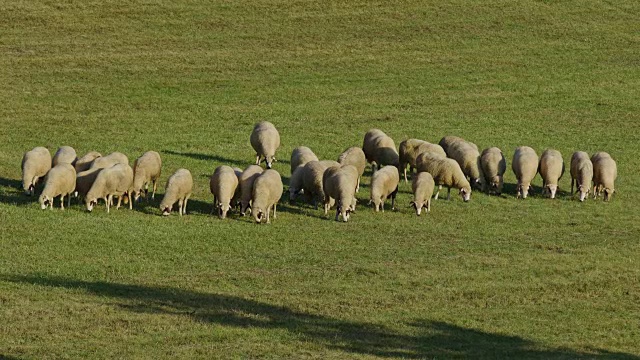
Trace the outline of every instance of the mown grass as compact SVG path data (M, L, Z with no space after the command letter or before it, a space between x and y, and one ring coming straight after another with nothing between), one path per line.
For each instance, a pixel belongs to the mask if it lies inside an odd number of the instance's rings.
M384 357L427 358L635 358L639 355L640 210L633 180L638 167L640 73L637 23L640 7L633 1L414 2L273 2L201 2L49 1L0 3L0 134L0 321L0 357L33 358L178 358L319 358ZM310 146L320 158L335 159L346 147L359 145L368 128L380 127L397 141L414 137L437 142L443 135L458 134L484 147L499 146L510 160L516 145L559 149L567 162L573 150L608 151L618 162L619 176L613 202L577 202L569 195L569 173L561 181L561 197L553 202L538 195L521 202L514 199L514 175L507 171L507 192L499 198L474 193L471 202L437 200L428 216L416 217L408 206L410 186L402 184L398 211L375 214L366 207L369 176L365 177L358 211L347 224L337 223L306 205L282 203L278 218L269 226L258 226L238 216L224 221L211 216L208 177L217 165L247 166L254 157L248 138L253 124L262 118L274 122L280 131L283 143L275 167L287 182L290 150L299 145ZM73 145L79 153L122 151L132 160L150 148L161 153L164 164L162 182L177 168L186 167L194 174L196 185L189 216L161 218L156 202L106 214L102 207L89 215L78 204L65 211L42 211L18 189L22 152L40 145Z

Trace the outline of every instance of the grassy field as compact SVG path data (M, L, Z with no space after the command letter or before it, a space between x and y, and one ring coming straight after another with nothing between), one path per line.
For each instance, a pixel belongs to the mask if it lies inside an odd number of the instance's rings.
M640 358L640 198L632 183L640 165L640 60L639 5L636 1L304 1L0 1L0 184L0 358L541 358ZM290 150L299 145L310 146L321 159L335 159L345 148L360 144L367 129L379 127L398 142L411 137L437 142L444 135L461 135L482 147L499 146L508 158L505 195L498 197L474 193L471 202L436 200L429 215L416 217L409 208L410 186L401 184L397 212L374 213L367 207L370 173L366 172L359 207L349 223L338 223L307 205L282 202L277 220L261 227L235 215L224 221L210 215L209 175L221 164L245 167L255 158L248 139L254 122L265 119L276 124L283 140L275 167L288 183ZM175 169L186 167L194 174L195 188L187 217L161 217L157 201L107 214L103 206L88 214L78 203L66 210L43 211L20 190L20 161L24 152L36 146L48 146L53 153L60 145L72 145L79 153L123 151L132 161L148 149L160 152L164 160L162 184ZM613 201L577 201L569 194L570 174L561 179L559 200L541 198L539 176L533 181L538 193L523 202L515 199L515 178L509 167L514 148L520 145L561 150L566 163L574 150L607 151L617 160L619 176Z

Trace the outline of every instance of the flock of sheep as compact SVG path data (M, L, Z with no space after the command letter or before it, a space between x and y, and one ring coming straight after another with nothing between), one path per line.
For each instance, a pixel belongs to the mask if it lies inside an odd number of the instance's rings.
M335 204L337 220L348 221L356 206L356 194L367 163L371 163L373 173L371 181L370 201L376 211L384 211L384 204L389 197L393 210L401 173L407 183L407 165L411 173L418 171L412 178L413 206L418 216L424 207L429 212L433 196L436 200L443 186L447 187L449 199L451 188L458 189L463 201L469 201L473 187L488 193L501 194L506 166L505 157L499 148L493 147L480 151L475 144L454 136L445 136L437 145L416 138L400 142L398 151L393 140L379 129L372 129L365 134L362 148L350 147L339 156L338 161L318 159L311 149L301 146L294 149L291 156L291 175L288 196L292 202L301 194L318 209L318 203L323 202L325 216ZM100 199L104 200L108 212L113 203L113 197L117 197L117 209L123 202L131 209L134 202L147 195L150 184L154 198L162 166L160 155L154 151L148 151L135 160L133 168L124 154L117 152L105 156L93 151L78 159L75 150L68 146L63 146L51 157L48 149L39 146L24 154L22 162L22 181L25 192L30 195L34 194L37 181L46 176L39 202L42 209L53 208L53 199L59 196L62 210L67 196L69 206L72 195L83 198L88 211L92 211ZM276 207L283 193L283 184L280 174L271 168L280 144L280 135L272 123L264 121L255 125L249 140L256 153L256 163L243 170L224 165L217 167L210 179L210 190L214 197L212 214L215 210L222 219L233 208L238 207L242 216L249 210L257 223L271 222L270 213L276 219ZM553 199L565 169L562 156L557 150L548 149L539 157L531 147L521 146L516 149L512 161L512 169L517 179L517 198L526 198L537 173L543 178L543 192ZM616 163L607 152L598 152L590 157L587 153L579 151L572 154L570 170L572 194L576 185L580 201L585 201L592 187L594 199L603 193L605 202L611 199L617 174ZM169 215L177 201L180 215L186 214L187 203L192 193L193 179L188 169L179 169L169 177L160 206L163 215ZM260 162L265 162L267 170L261 167Z

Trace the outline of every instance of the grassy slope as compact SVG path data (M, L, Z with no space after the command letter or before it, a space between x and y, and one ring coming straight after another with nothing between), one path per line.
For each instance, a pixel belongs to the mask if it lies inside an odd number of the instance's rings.
M482 2L482 6L461 2L250 2L40 2L0 3L0 98L5 99L0 111L0 224L0 355L24 357L324 357L366 356L443 357L562 357L639 355L639 205L632 181L638 161L640 67L636 24L640 11L636 2ZM418 218L410 215L408 186L402 185L398 213L373 214L362 205L349 224L336 224L307 206L284 206L273 225L257 227L245 219L219 220L209 216L208 174L221 163L245 167L254 158L247 138L253 124L261 118L276 123L283 139L279 159L286 160L293 146L308 145L322 158L335 158L345 148L359 144L366 129L380 127L398 142L410 136L435 141L444 135L457 133L482 147L499 146L510 157L515 146L555 147L568 159L574 150L607 150L618 160L619 176L614 202L575 202L565 192L557 202L536 197L520 203L510 194L500 198L474 194L471 203L436 201L429 216ZM132 159L150 148L162 152L165 178L178 167L190 168L197 181L190 217L160 218L154 204L135 211L84 213L78 205L67 211L42 212L18 191L21 153L37 145L72 145L79 151L123 151ZM275 168L288 178L288 162L282 160ZM561 180L562 190L569 190L569 174ZM366 204L367 187L359 195ZM507 184L516 181L509 170Z

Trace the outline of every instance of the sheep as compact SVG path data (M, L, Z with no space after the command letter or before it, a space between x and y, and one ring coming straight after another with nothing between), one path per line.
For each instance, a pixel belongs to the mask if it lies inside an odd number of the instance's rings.
M581 202L586 199L589 193L594 174L593 165L589 156L586 152L580 151L576 151L572 155L570 167L571 181L571 193L574 194L574 182L580 195L579 199Z
M449 158L451 158L457 161L466 177L469 179L471 185L476 188L482 188L482 183L483 177L480 171L479 162L480 154L476 145L470 142L463 140L458 140L449 143L445 152Z
M179 207L179 212L180 216L188 214L186 210L188 199L190 198L193 187L193 180L191 172L187 169L181 168L169 177L166 184L164 196L159 207L163 216L169 216L173 207L177 200Z
M447 154L448 150L451 145L462 141L462 142L466 141L463 138L455 136L444 136L439 142L439 144ZM477 146L469 141L469 144L473 146L478 150Z
M237 185L232 199L231 201L231 205L233 209L239 208L240 204L241 191L240 182L240 178L243 172L243 170L237 167L233 167L234 173L235 174L237 179L238 179L238 187Z
M375 173L373 175L371 181L370 203L374 203L374 208L377 213L380 209L384 213L384 203L389 195L391 198L391 209L395 211L395 199L398 191L399 177L398 169L394 166L389 165L380 169Z
M240 205L241 207L240 212L241 216L245 216L247 209L250 209L252 194L253 184L255 180L263 171L262 167L255 165L250 165L244 170L239 178L240 198Z
M480 172L483 176L482 185L482 190L488 194L492 191L495 191L497 195L501 195L504 181L504 174L506 170L506 160L501 150L496 147L489 147L491 148L484 149L480 157Z
M218 215L221 219L225 219L228 212L231 208L232 201L238 186L238 178L234 169L225 165L223 165L216 168L213 174L210 178L210 190L214 197L212 214L216 208L218 211Z
M313 201L313 204L316 210L318 209L318 201L324 201L325 197L322 179L323 179L323 175L326 169L333 166L341 166L338 162L327 160L321 161L312 161L306 164L303 169L303 186L305 198L309 201ZM333 206L333 202L331 202L330 206Z
M255 179L252 192L252 214L255 221L259 224L266 220L266 223L270 223L270 212L273 211L273 218L276 219L276 210L278 202L283 193L283 185L280 174L275 170L269 169L266 170Z
M295 147L292 152L290 164L291 174L300 166L304 166L307 162L312 161L317 161L319 160L310 148L303 146Z
M356 190L357 193L359 191L361 178L364 173L365 168L367 162L366 157L362 149L358 147L350 147L340 154L337 162L341 165L353 165L358 171L358 180Z
M367 160L372 166L372 172L375 172L375 166L377 166L378 171L383 166L390 165L399 166L399 156L394 143L393 139L380 130L376 129L370 129L365 135L362 148Z
M92 168L87 170L80 172L76 174L76 182L74 195L79 198L86 198L87 193L88 193L96 179L98 175L103 169L101 168Z
M64 197L68 196L68 206L70 206L70 201L71 195L75 189L76 175L74 167L68 163L62 162L51 168L46 177L44 189L39 198L41 209L46 209L48 205L52 210L55 196L60 196L60 206L63 211L64 209Z
M604 190L604 201L609 201L614 193L615 189L614 183L617 177L617 167L616 163L608 153L604 152L596 152L591 158L594 173L593 178L594 185L593 190L595 200Z
M420 217L422 208L426 208L426 212L430 212L431 202L431 198L433 194L435 186L434 180L431 174L427 172L419 172L412 180L412 190L414 197L410 204L416 211L416 215Z
M35 193L35 186L39 179L45 176L51 168L52 160L49 150L44 147L35 147L35 148L25 153L22 159L21 167L22 173L22 185L26 195L30 196Z
M69 146L61 146L56 152L52 160L52 167L54 167L58 164L62 163L66 163L70 164L74 166L77 160L77 157L75 149Z
M106 204L108 214L113 203L113 196L118 196L118 202L116 207L118 210L121 205L123 198L127 197L130 210L132 207L131 195L133 186L133 169L127 164L116 164L110 167L102 169L98 174L90 189L85 197L85 202L87 210L91 212L97 203L98 199L104 199ZM127 200L124 201L126 205Z
M418 172L427 172L431 174L435 184L440 187L433 198L438 199L440 189L445 185L448 189L447 199L450 199L450 194L451 188L458 188L463 201L467 202L470 200L471 192L471 188L469 183L457 162L453 159L430 153L422 153L417 160L417 168Z
M143 191L146 199L149 183L152 183L152 193L151 200L155 199L155 193L157 189L157 185L160 175L161 175L162 161L159 153L155 151L148 151L135 160L133 168L134 173L133 188L133 194L134 200L138 201Z
M409 139L401 142L399 146L399 169L403 171L405 183L408 182L406 168L408 164L411 174L416 167L416 159L421 153L430 152L438 154L446 158L446 154L444 150L440 145L429 143L429 142L417 139Z
M562 156L559 151L552 149L547 149L542 154L539 161L538 169L543 181L543 194L549 194L551 199L554 199L558 188L558 182L564 173L565 168Z
M128 160L127 156L119 152L114 152L109 155L97 158L91 164L90 168L108 168L114 165L119 164L129 164L129 160Z
M275 156L276 151L280 145L280 136L277 130L273 124L267 121L263 121L255 125L250 137L250 142L253 148L256 152L256 165L259 165L261 157L263 157L267 168L271 169L273 161L276 161Z
M527 199L526 198L531 187L531 182L534 178L536 176L539 160L535 150L527 146L521 146L516 149L513 157L512 168L517 180L517 198Z
M79 173L88 170L91 166L94 160L102 156L99 152L93 151L91 151L82 157L78 159L77 160L74 166L75 166L76 173Z
M324 205L325 215L327 215L333 201L337 204L335 221L339 221L341 215L343 222L347 222L350 217L350 213L354 211L356 205L355 192L359 175L358 169L354 166L349 164L340 166L333 166L325 170L323 174L323 179Z
M303 178L305 166L298 166L291 175L289 182L289 196L290 202L293 202L296 198L299 193L304 193L303 186Z

